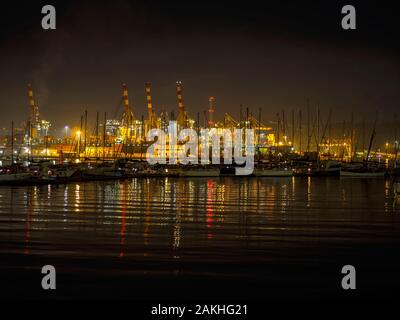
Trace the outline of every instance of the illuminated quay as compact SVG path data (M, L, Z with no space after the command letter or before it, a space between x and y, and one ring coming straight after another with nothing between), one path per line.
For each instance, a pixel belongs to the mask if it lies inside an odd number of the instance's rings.
M285 111L277 113L276 118L267 122L271 125L264 124L262 120L262 110L258 109L256 115L248 108L240 107L240 118L236 120L226 112L221 121L215 120L216 100L213 96L208 97L209 107L204 110L202 120L198 111L197 117L190 117L184 105L182 82L178 81L176 85L178 112L176 118L174 111L168 112L164 108L157 113L152 101L151 83L145 83L144 94L148 113L138 118L134 111L132 101L129 96L128 86L123 83L121 101L123 109L120 117L110 119L106 114L94 113L94 126L89 126L93 121L86 110L75 125L66 125L61 136L55 136L50 133L52 125L39 114L38 104L35 99L32 85L28 83L28 95L30 111L28 120L19 128L12 127L12 132L1 137L1 166L13 165L19 163L29 164L42 160L50 160L53 164L114 162L119 159L146 160L146 152L153 141L146 139L146 133L154 129L168 130L171 121L176 121L179 129L192 129L199 134L201 130L207 129L221 135L226 129L233 133L237 129L253 129L255 135L254 146L256 163L269 163L269 168L282 166L300 174L309 174L311 167L316 165L322 167L328 162L336 161L338 166L348 163L357 163L361 166L369 163L391 172L397 172L399 142L396 135L393 140L387 140L381 148L374 146L376 133L377 120L367 132L365 122L356 128L353 112L349 123L343 123L340 130L331 123L332 110L324 121L318 108L312 113L308 105L305 118L302 111L292 111L290 116L285 115ZM182 142L172 147L167 139L169 146L165 152L168 159L170 149L183 150ZM199 156L203 151L199 148ZM8 131L4 128L3 133Z

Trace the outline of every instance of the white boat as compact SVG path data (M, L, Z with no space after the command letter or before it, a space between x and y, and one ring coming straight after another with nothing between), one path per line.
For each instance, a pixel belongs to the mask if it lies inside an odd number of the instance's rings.
M289 177L293 176L293 172L291 169L285 168L284 169L278 168L255 168L254 171L254 175L260 177Z

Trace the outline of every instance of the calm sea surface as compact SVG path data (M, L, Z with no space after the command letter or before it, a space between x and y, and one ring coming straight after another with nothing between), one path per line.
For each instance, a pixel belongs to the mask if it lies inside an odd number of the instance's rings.
M219 298L236 299L251 298L396 297L400 289L400 204L394 205L391 182L381 179L298 178L162 178L23 187L0 187L0 297L23 298L55 297L60 298L102 298L169 299L178 298L195 299ZM41 267L47 264L54 265L57 271L57 290L50 292L41 290ZM348 264L354 265L357 271L357 290L350 292L341 289L341 267Z

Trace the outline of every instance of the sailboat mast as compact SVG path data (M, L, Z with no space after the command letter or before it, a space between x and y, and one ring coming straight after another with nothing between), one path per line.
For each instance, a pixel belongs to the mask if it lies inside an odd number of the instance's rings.
M398 122L397 118L397 114L396 113L394 117L395 127L395 140L394 144L395 150L394 163L394 167L397 168L397 159L399 148L398 134L397 129Z
M285 141L286 143L286 127L285 116L285 112L286 111L282 110L282 128L283 138Z
M300 108L299 113L299 152L301 155L302 149L302 111Z
M104 116L103 133L103 163L105 160L105 153L106 137L106 126L107 118L107 114L105 111Z
M368 162L369 157L371 150L373 141L376 134L376 127L378 115L378 112L376 112L376 115L374 123L373 128L370 139L368 150L366 158L366 162Z
M316 149L317 153L317 157L319 160L319 153L320 137L320 112L319 105L317 105L317 138L316 140L317 144Z
M96 150L98 150L99 140L99 113L97 110L96 117ZM97 155L98 157L98 154Z
M85 110L85 114L84 131L84 157L86 157L86 153L87 137L87 114L88 116L87 110Z
M346 140L346 124L345 119L342 124L342 157L341 157L343 162L345 156L345 152L346 146L345 148Z
M81 147L81 139L83 127L83 117L81 114L80 127L80 128L78 140L78 157L80 161Z
M292 140L291 138L292 144L293 149L295 145L294 138L295 140L295 118L294 109L292 109Z
M197 131L198 137L201 137L200 136L200 112L197 112ZM197 147L198 157L199 159L201 155L200 150L200 138L199 138L197 140ZM225 121L225 116L224 119ZM224 127L225 129L225 124Z
M331 128L332 130L331 125L331 114L332 110L330 108L330 115L328 121L328 152L330 158L331 155Z
M278 117L277 122L277 141L279 145L280 139L280 116L278 112L277 114L277 119Z
M14 123L12 120L11 125L11 165L15 164L14 163Z
M354 146L354 112L352 112L351 115L351 123L350 140L350 162L354 161L353 160Z
M309 101L307 98L307 146L306 150L309 154L310 148L310 114Z
M363 122L362 135L362 143L363 155L365 151L365 118L363 118Z
M257 144L257 156L258 162L260 159L260 143L261 127L261 114L262 110L263 109L259 108L258 121L258 127Z

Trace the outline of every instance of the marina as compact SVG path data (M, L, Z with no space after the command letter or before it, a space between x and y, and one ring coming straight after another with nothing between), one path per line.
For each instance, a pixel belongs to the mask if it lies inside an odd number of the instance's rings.
M113 180L126 179L136 177L140 177L144 178L149 177L205 177L236 176L234 166L218 165L190 165L186 166L150 165L146 162L134 161L118 161L114 162L100 163L87 163L59 165L53 164L49 161L45 161L33 163L26 167L13 166L0 168L0 185L36 185L106 180ZM397 172L396 173L390 172L378 167L369 167L366 171L361 165L343 166L337 162L334 165L317 169L310 162L309 166L295 167L288 165L283 168L275 167L266 167L264 164L256 165L252 173L246 177L290 177L294 176L301 177L339 177L387 178L392 181L398 181L399 176Z
M122 85L122 103L124 108L120 119L108 119L106 112L102 123L98 112L90 134L87 109L80 118L80 126L68 131L69 126L65 126L65 135L63 139L52 137L49 132L52 123L39 117L39 108L34 96L32 84L28 85L30 116L21 129L15 129L12 121L10 135L4 138L5 143L0 152L0 184L34 184L59 183L140 177L164 177L168 176L191 177L212 177L236 174L241 167L251 165L246 175L261 177L278 177L303 176L324 177L329 176L379 178L388 177L394 181L398 181L399 171L397 128L398 124L396 116L393 123L394 133L393 143L385 142L385 151L374 147L377 133L378 112L371 126L369 143L366 149L366 124L356 131L353 112L347 133L340 138L332 134L331 109L324 122L319 107L314 114L307 106L307 130L302 130L302 110L296 116L293 109L290 123L285 116L285 110L277 114L277 118L271 127L262 123L262 110L258 109L258 117L247 107L244 118L241 106L239 122L226 113L222 121L215 120L216 98L209 96L209 108L204 113L204 122L202 126L199 112L196 120L190 117L183 103L183 84L179 80L176 84L178 115L175 121L173 110L170 114L163 110L157 115L152 102L151 82L145 82L145 93L148 112L147 119L142 116L140 121L135 117L130 102L127 84ZM362 133L362 148L356 149L361 143L360 133Z

